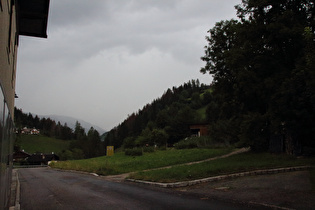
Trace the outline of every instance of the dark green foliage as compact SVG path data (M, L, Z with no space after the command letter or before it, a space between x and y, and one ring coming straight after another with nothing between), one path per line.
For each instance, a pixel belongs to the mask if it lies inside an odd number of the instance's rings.
M167 142L168 138L168 134L163 130L159 129L153 129L151 133L151 142L155 143L153 144L159 147L166 147Z
M212 97L210 91L207 91L210 87L200 83L198 80L192 80L182 86L169 89L162 95L162 97L155 100L150 104L145 105L141 110L131 115L119 125L108 132L105 141L105 145L114 145L116 149L123 145L126 148L131 148L135 146L141 147L146 146L152 146L156 145L164 149L167 144L171 145L188 136L190 136L189 124L199 123L204 116L204 113L198 114L197 110L205 107L205 101L210 101Z
M125 155L130 156L141 156L143 155L142 150L141 148L134 148L130 149L125 149Z
M212 95L211 95L210 91L206 91L203 95L203 100L202 101L203 105L209 105L207 104L211 103L212 99Z
M135 139L132 137L128 137L124 139L123 148L126 149L130 149L135 147Z
M155 152L155 151L154 147L150 146L152 147L144 147L142 148L143 152L147 153L151 153Z
M75 127L74 134L75 139L79 140L85 137L86 133L85 135L85 130L77 120Z
M193 140L186 138L188 139L183 140L178 142L174 145L176 149L186 149L197 148L198 146L197 147L197 142Z
M281 136L284 151L291 154L298 154L302 152L302 147L315 147L314 103L315 69L314 61L315 47L314 35L315 25L314 0L291 0L271 1L243 0L241 4L236 7L239 20L230 20L218 22L209 32L207 39L209 45L205 47L205 55L201 59L207 63L201 70L202 73L210 73L214 76L212 99L208 106L207 115L210 126L210 135L216 139L232 142L238 142L243 145L249 145L255 150L267 150L269 142L276 136Z
M81 154L81 150L83 153L83 157L86 158L90 158L105 155L105 148L104 144L101 140L98 131L91 127L87 134L85 132L79 122L76 123L75 131L75 135L77 139L71 143L70 148L69 150L74 153L74 155L80 156ZM73 150L76 149L78 150Z
M153 146L153 143L151 141L151 130L148 126L147 128L145 128L137 138L136 137L135 144L137 146Z
M15 125L18 130L20 130L24 127L33 128L39 129L41 134L46 136L64 140L70 140L74 138L73 130L66 125L68 124L61 125L60 122L57 123L53 120L49 118L44 118L40 119L36 114L35 118L31 113L27 114L23 113L24 112L20 109L15 108L14 112L15 121Z
M85 155L85 157L90 158L105 155L105 148L102 143L100 139L100 136L97 130L96 130L92 127L91 127L87 135L87 141L85 142L84 143L83 151Z
M45 118L39 119L38 116L33 117L31 114L26 115L20 110L15 108L15 119L16 127L20 129L24 127L35 128L40 129L41 134L50 137L54 137L58 139L67 140L71 140L69 147L61 152L60 157L62 160L73 159L79 159L95 157L100 156L105 154L105 146L100 137L98 131L91 127L87 134L84 129L79 122L76 122L75 130L74 131L66 125L61 125L60 122L57 123L49 118ZM18 149L17 144L16 147Z
M214 140L209 136L204 136L200 137L192 137L186 138L178 142L174 145L176 149L183 149L200 148L225 148L230 146L228 142L223 142L223 143L216 140Z
M245 115L241 123L240 124L240 132L239 136L240 142L244 142L245 143L241 146L251 146L252 151L265 151L268 149L269 143L269 128L266 124L267 121L267 117L259 114L257 113L250 113L246 115Z

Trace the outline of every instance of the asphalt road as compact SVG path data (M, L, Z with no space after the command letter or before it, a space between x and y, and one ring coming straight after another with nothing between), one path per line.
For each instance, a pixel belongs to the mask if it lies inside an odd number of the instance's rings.
M108 181L102 178L87 174L76 173L64 171L59 171L48 168L32 168L28 169L18 169L21 188L21 195L20 202L22 210L34 210L38 209L53 210L73 209L77 210L100 209L138 209L195 209L246 209L246 207L238 204L225 202L214 200L205 200L189 195L172 190L123 182L120 183Z

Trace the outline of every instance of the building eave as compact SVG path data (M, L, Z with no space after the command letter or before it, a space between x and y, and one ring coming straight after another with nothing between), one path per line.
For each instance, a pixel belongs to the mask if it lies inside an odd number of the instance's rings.
M43 38L47 38L47 28L48 18L49 6L50 0L17 0L18 14L18 34L21 35L37 37Z

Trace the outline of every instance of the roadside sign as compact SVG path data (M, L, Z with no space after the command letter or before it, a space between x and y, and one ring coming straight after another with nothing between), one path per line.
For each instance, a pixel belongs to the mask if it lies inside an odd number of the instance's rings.
M106 156L113 156L114 154L114 146L107 146L107 149Z

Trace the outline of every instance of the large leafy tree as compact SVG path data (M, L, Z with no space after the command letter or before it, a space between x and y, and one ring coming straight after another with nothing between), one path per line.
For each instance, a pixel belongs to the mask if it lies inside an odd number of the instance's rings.
M279 135L287 146L286 151L290 153L298 152L300 144L311 145L314 140L314 136L306 142L305 137L314 133L314 123L310 119L314 118L314 103L312 103L314 85L314 77L312 77L314 70L314 65L309 61L314 52L310 46L314 46L314 31L315 27L314 12L314 1L310 0L243 0L241 4L236 7L239 20L220 21L210 30L207 38L208 44L205 50L205 55L201 59L207 63L201 70L202 73L209 73L213 75L214 81L214 99L208 110L208 114L214 135L217 137L224 133L225 137L251 145L255 149L267 149L270 136ZM210 110L216 110L215 116L211 117ZM305 31L307 27L307 38Z

